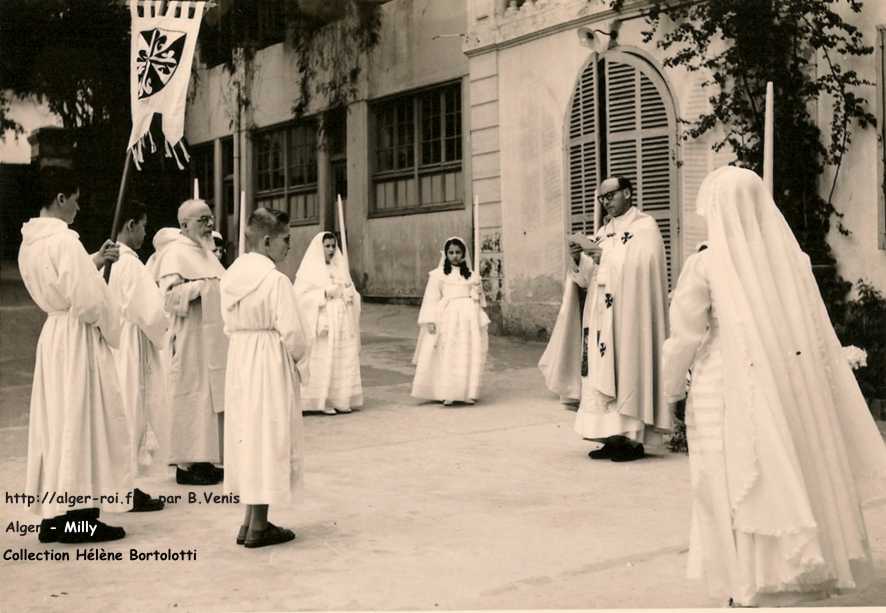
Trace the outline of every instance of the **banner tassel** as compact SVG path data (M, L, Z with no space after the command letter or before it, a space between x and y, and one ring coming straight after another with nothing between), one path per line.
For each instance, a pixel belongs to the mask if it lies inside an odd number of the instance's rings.
M170 145L168 141L165 141L166 157L171 157L174 159L180 170L184 170L185 168L175 151L174 147Z

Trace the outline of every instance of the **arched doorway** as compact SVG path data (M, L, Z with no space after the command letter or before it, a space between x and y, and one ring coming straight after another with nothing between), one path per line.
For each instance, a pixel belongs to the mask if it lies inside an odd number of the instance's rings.
M674 106L667 84L655 68L644 57L622 50L611 50L601 56L595 55L579 75L571 101L566 134L567 139L569 210L568 232L593 232L595 210L594 191L603 177L613 175L628 176L634 187L634 201L638 208L655 217L661 231L667 253L669 285L673 286L679 271L680 259L679 246L680 208L677 199L677 127Z

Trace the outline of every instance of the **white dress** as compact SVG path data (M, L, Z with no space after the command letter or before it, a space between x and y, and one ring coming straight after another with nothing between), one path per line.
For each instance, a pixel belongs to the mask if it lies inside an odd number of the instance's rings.
M290 502L293 490L300 482L303 471L303 427L296 361L302 357L307 347L290 282L266 256L248 252L236 260L221 280L222 317L230 340L226 376L225 467L224 492L238 494L242 504L273 504Z
M302 390L305 410L316 411L328 408L338 408L345 409L362 407L363 397L359 358L360 350L359 328L355 319L354 303L356 291L335 278L333 266L328 265L329 285L339 284L342 288L343 297L329 298L325 297L318 307L315 340L311 350L309 365L310 378Z
M665 344L665 363L673 370L684 370L674 366L691 360L691 381L686 408L686 422L691 476L692 508L687 577L705 580L710 596L721 599L733 598L738 605L781 606L822 598L835 589L853 587L866 579L867 541L852 542L851 532L865 529L858 505L835 523L829 523L829 518L819 519L827 529L843 531L840 524L853 526L841 536L823 534L814 542L804 541L803 535L776 534L762 535L735 529L736 521L732 510L725 444L724 364L721 349L721 327L711 296L706 260L710 251L703 251L687 259L673 296L671 307L671 336ZM780 505L793 505L794 501L785 499L777 504L773 499L772 513L777 513ZM832 484L834 491L849 491L850 484ZM825 555L833 558L823 561L819 546L831 549ZM679 399L671 383L670 401Z
M304 411L322 411L328 409L351 409L363 407L363 394L360 367L360 321L361 299L351 281L346 262L338 248L330 263L326 263L323 251L323 238L327 233L319 233L314 238L308 248L296 275L294 289L311 347L307 365L308 376L301 389ZM337 288L341 296L329 297L326 292L333 293L333 288Z
M470 401L478 398L488 350L488 318L482 307L482 293L475 284L473 272L469 279L465 279L455 267L447 276L441 267L430 272L417 324L422 326L413 361L416 367L411 396L431 400ZM436 334L430 334L427 330L427 324L436 324Z

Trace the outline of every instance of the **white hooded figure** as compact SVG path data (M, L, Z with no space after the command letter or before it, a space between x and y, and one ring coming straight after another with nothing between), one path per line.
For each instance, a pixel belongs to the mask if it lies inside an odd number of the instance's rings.
M226 412L225 443L226 455L224 492L237 495L247 509L236 543L251 547L279 544L295 538L293 531L277 527L267 521L268 506L291 502L292 494L302 479L304 446L297 362L302 359L308 347L290 280L275 267L284 260L289 250L289 216L284 212L259 207L251 216L246 231L248 252L238 257L220 280L221 302L224 330L230 340L225 380Z
M301 385L304 411L320 411L327 414L348 413L364 404L360 367L360 323L361 297L354 287L346 261L338 247L335 236L328 232L320 232L312 239L296 274L294 288L299 309L302 315L311 347L308 363L308 380Z
M671 404L685 397L687 369L693 372L686 413L692 492L688 575L705 579L711 595L740 605L779 606L822 598L830 592L860 587L870 569L870 554L861 503L882 492L886 479L886 448L847 363L822 301L810 264L760 178L750 170L726 166L708 175L699 190L698 209L708 222L708 247L686 260L670 305L670 335L663 348L665 394Z
M469 253L465 241L457 236L446 240L439 266L430 272L418 319L420 330L413 361L416 367L411 396L424 399L442 401L447 407L454 402L474 403L478 397L488 349L488 318L484 310L485 299L479 275L471 270Z
M79 188L67 169L47 169L38 176L43 200L39 215L24 223L18 263L24 285L37 306L47 315L37 343L29 416L29 434L25 493L34 499L29 509L43 518L38 538L42 542L94 542L120 539L126 534L122 528L108 526L97 520L100 511L123 512L131 508L132 470L129 427L111 349L119 344L121 316L114 297L97 270L106 259L99 255L91 259L74 231L69 229L79 209ZM89 530L68 529L68 524L79 524L81 519L91 526Z

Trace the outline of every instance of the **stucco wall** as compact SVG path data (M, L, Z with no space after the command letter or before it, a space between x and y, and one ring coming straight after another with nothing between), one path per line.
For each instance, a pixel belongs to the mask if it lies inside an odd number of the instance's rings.
M506 289L502 311L508 331L529 336L544 336L552 328L561 299L564 267L569 194L566 179L564 130L575 83L586 63L595 57L594 51L579 43L578 26L605 28L609 16L601 6L599 23L587 17L560 31L499 48L479 57L497 55L497 68L501 180L501 211ZM679 241L682 260L692 252L705 235L704 220L695 213L695 200L700 182L709 171L729 160L728 153L716 154L711 150L712 137L684 143L677 137L679 144L674 153L678 161L676 193L681 212ZM620 33L621 48L644 57L661 73L669 87L677 118L693 119L707 107L707 95L699 86L700 76L680 70L664 70L661 65L661 56L653 44L643 45L641 33L646 28L641 18L624 21Z
M874 127L863 129L855 126L852 133L852 142L845 157L837 182L834 198L835 207L844 214L843 223L852 234L847 238L833 227L828 239L837 257L839 274L853 283L862 278L886 293L886 250L881 249L878 243L878 207L883 196L881 186L882 145L878 138L879 129ZM845 68L857 71L860 77L876 85L865 87L860 93L868 99L871 110L877 114L879 123L886 119L879 112L877 91L881 78L879 72L880 53L859 57L837 57ZM844 18L851 21L861 28L867 44L877 47L877 26L886 26L886 2L865 2L862 15L856 15L843 8ZM829 126L833 115L831 102L825 101L818 108L819 125L824 129ZM828 172L822 178L821 187L822 195L826 198L833 182L833 172Z
M356 101L349 106L347 120L347 153L348 197L346 214L352 271L359 286L372 295L415 298L423 293L427 271L436 264L439 241L453 234L470 235L470 209L369 220L371 183L370 161L374 153L371 131L371 100L463 78L468 74L468 60L462 50L462 36L465 30L465 3L429 0L395 0L383 5L379 45L361 60L361 74ZM245 117L246 127L262 128L289 121L299 95L297 61L294 50L284 42L257 51L252 62L248 96L250 107ZM190 143L200 143L231 134L232 85L230 76L222 66L200 70L186 122L186 136ZM325 219L329 201L325 169L320 167L318 190L321 225L291 228L292 251L280 268L292 277L311 238L322 227L332 228L332 219ZM465 204L470 201L470 160L467 154L464 164ZM325 101L317 94L311 98L308 115L324 110ZM471 94L465 86L463 104L467 105ZM471 123L465 115L463 124L466 134ZM244 163L244 173L252 172L248 161ZM466 135L463 151L471 150Z

